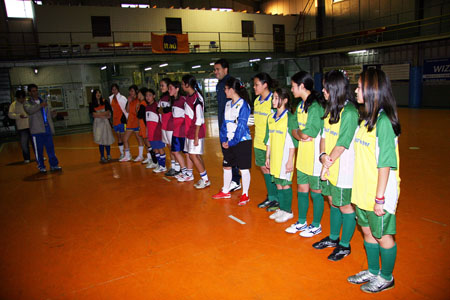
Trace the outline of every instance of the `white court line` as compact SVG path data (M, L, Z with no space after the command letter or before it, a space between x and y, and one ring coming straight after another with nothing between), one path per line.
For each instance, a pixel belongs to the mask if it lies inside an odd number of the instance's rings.
M243 225L247 224L243 221L237 218L232 215L229 215L228 217Z
M169 178L163 177L161 178L169 182L171 182L171 180L167 179Z

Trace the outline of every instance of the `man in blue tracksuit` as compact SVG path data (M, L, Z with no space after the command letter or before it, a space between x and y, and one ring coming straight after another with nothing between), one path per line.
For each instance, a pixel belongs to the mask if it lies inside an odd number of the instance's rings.
M218 104L218 119L219 131L221 127L222 129L222 124L224 121L225 105L228 100L225 93L225 84L229 77L231 76L228 74L229 70L229 63L224 59L220 59L214 63L214 73L216 77L219 81L216 87L216 91ZM232 180L229 191L232 192L241 189L240 179L241 179L239 168L233 166L232 171Z
M62 169L58 164L58 160L55 155L52 134L54 134L54 128L51 114L47 102L40 98L38 92L38 87L34 84L30 84L28 87L28 91L30 95L30 99L24 103L24 109L29 116L29 125L34 147L35 147L36 157L38 163L38 167L41 173L47 173L44 163L43 150L45 146L49 158L50 168L51 171L61 171Z

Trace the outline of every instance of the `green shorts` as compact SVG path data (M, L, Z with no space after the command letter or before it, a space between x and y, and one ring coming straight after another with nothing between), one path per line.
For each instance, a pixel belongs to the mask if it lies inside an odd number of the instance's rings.
M347 205L351 203L351 197L352 189L350 188L341 188L337 187L330 183L329 184L329 188L330 194L332 198L332 204L335 206L339 207Z
M382 216L377 216L373 211L369 211L363 210L356 206L356 213L358 224L362 227L369 227L371 231L373 236L378 239L385 235L396 235L396 218L395 214L391 214L387 212Z
M276 177L272 175L272 181L273 183L278 184L282 186L292 185L292 181L288 181L290 180L276 178Z
M320 183L322 194L322 195L327 196L331 196L330 185L329 181L327 180L321 180Z
M266 158L266 152L267 151L263 150L257 148L254 148L255 158L255 162L256 166L261 167L265 166Z
M319 190L321 189L321 185L320 181L321 181L319 176L311 176L304 173L298 170L297 171L297 184L308 184L310 185L310 189L315 190Z

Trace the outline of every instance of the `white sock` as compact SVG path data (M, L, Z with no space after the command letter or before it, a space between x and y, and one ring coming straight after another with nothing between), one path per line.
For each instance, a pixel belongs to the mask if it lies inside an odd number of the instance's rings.
M151 159L151 155L148 151L147 154L147 159L151 160L149 159Z
M119 145L119 149L121 154L123 155L124 153L124 146L123 145Z
M180 169L180 164L177 162L176 161L174 167L175 171L179 172L181 168Z
M131 158L130 150L129 149L125 149L125 156L129 158Z
M222 192L227 193L229 192L229 188L232 180L232 170L230 169L223 169L224 173L223 178L223 185Z
M241 171L242 179L243 191L242 193L247 195L248 197L248 193L251 179L249 169L245 169L243 170L239 170Z
M175 169L175 162L176 164L175 160L171 159L171 168L174 169Z
M139 157L143 157L143 154L144 146L140 146L138 147L139 151Z

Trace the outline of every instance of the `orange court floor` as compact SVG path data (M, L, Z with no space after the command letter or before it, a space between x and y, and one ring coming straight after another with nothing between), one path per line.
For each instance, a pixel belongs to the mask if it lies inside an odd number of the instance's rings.
M268 218L269 212L256 206L266 195L263 177L257 166L251 169L250 203L242 207L237 206L240 190L227 200L214 200L210 197L222 187L222 154L219 146L217 120L208 118L204 160L213 185L203 190L195 190L192 183L182 183L152 172L139 163L119 163L99 164L98 146L93 142L92 132L54 137L57 156L63 169L61 173L39 174L35 163L23 164L20 148L17 142L2 144L0 150L0 186L1 190L0 213L0 299L449 299L450 269L449 240L450 211L449 192L450 110L417 110L401 108L399 112L402 131L400 138L401 191L397 214L397 232L398 254L394 271L395 288L375 295L365 294L356 286L346 282L347 277L367 268L361 231L357 229L351 242L352 254L338 262L327 261L332 249L315 250L311 245L329 234L329 207L326 203L322 221L323 233L312 238L302 238L298 234L290 235L283 231L298 217L296 192L293 198L294 219L280 225ZM132 136L132 155L137 155L136 139ZM119 157L116 145L112 150L113 159ZM312 202L308 214L308 222L312 221ZM241 224L228 216L233 216L246 224Z

